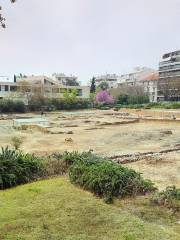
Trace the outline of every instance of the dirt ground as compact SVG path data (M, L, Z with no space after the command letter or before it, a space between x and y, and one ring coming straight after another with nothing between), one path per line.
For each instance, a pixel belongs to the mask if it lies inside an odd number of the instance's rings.
M0 120L0 147L10 145L13 136L19 136L23 139L23 143L21 147L22 151L38 154L49 154L53 152L68 151L76 150L81 151L93 150L95 153L107 156L111 156L120 154L153 151L158 151L178 146L180 146L180 121L172 121L173 113L177 118L180 117L180 111L170 111L132 110L122 110L118 112L94 110L90 111L86 111L48 113L43 117L49 121L49 127L46 129L37 129L17 130L13 128L13 118L32 117L39 117L39 114L28 114L8 116L8 120ZM147 177L155 181L160 187L168 184L180 184L180 154L176 153L172 153L164 157L163 161L156 163L152 163L145 161L141 161L129 164L132 167L140 171ZM162 118L168 121L154 120L150 118ZM145 118L144 120L140 118Z
M159 189L163 189L168 186L175 185L180 188L180 151L176 152L170 153L168 153L161 156L139 161L132 163L126 164L126 166L134 169L142 173L145 178L150 179L154 182Z

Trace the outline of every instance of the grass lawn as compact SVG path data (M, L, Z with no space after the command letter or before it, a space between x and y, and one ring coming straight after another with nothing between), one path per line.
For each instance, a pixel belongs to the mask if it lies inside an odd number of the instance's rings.
M90 193L84 191L70 184L68 180L64 177L41 181L21 186L10 190L0 191L0 240L64 240L134 240L138 239L153 240L180 240L179 224L175 223L178 219L172 216L164 209L149 207L144 200L137 200L125 202L116 200L113 205L107 205L102 200L95 197Z

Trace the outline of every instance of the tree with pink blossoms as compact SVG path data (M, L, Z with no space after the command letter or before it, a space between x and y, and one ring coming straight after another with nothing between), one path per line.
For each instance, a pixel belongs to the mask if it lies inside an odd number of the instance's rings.
M112 104L113 103L113 99L106 90L101 90L103 91L98 92L96 96L96 103L108 104Z

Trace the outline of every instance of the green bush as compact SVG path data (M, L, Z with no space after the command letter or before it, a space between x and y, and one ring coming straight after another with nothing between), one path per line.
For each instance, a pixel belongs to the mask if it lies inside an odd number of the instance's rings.
M14 150L18 150L23 142L22 138L17 136L13 136L15 137L12 137L11 142L12 140L12 146L16 149Z
M149 101L149 97L145 95L129 95L128 98L127 103L130 104L139 104L148 103Z
M155 190L153 183L148 180L144 180L141 176L141 174L108 160L102 158L95 155L90 152L79 153L75 152L59 154L55 154L46 159L40 159L32 155L23 153L15 150L10 150L7 146L0 154L0 189L4 189L29 182L30 182L39 178L69 173L69 177L71 182L80 186L87 190L88 190L99 196L104 198L105 202L110 203L113 201L113 197L117 197L134 196L138 194L143 194Z
M21 101L4 100L0 100L0 112L4 113L9 112L18 112L22 113L25 112L25 104Z
M89 100L87 99L81 99L77 98L73 100L69 100L65 99L61 98L63 99L53 99L49 100L48 105L51 106L55 106L53 107L57 110L71 110L82 109L86 109L91 107L91 104Z
M14 102L13 110L14 112L18 112L23 113L25 112L25 106L24 102L20 101L14 101L13 104Z
M145 106L149 108L166 109L180 109L180 102L171 102L167 103L161 102L157 102L159 103L150 103Z
M161 106L164 106L164 108L169 109L180 109L180 102L173 102L175 103L171 102L173 103L165 103Z
M106 106L102 106L97 109L104 110L110 110L112 108L107 106Z
M108 160L103 159L95 155L90 152L81 154L75 153L71 153L71 155L67 154L63 159L70 165L69 170L69 176L71 182L80 186L87 190L88 190L99 196L104 198L105 202L110 203L113 201L113 197L118 197L133 196L139 194L144 194L151 191L155 189L152 182L148 180L144 180L139 173L115 163Z
M73 99L68 99L63 98L59 99L44 99L44 100L43 104L41 101L31 101L29 106L29 110L32 111L38 111L44 109L47 111L64 110L71 110L86 109L91 107L91 102L87 99L81 99L77 98Z
M129 95L127 94L120 94L117 99L117 102L120 104L127 104L128 103L128 99Z
M118 96L117 103L120 104L126 105L133 104L131 105L137 104L141 104L148 103L149 101L149 97L146 95L139 95L125 94L121 94Z
M139 109L144 108L144 105L142 104L130 104L126 106L126 108L135 109Z
M66 152L63 154L54 154L48 158L44 160L44 176L48 177L51 176L62 175L67 173L70 164L71 158L71 153Z
M98 103L96 103L94 107L97 109L104 110L111 110L109 109L114 108L114 104Z
M11 150L7 147L4 149L3 147L0 156L0 189L4 189L12 187L17 185L26 183L35 180L39 177L43 175L43 172L44 168L41 160L38 158L32 155L28 154L24 154L15 150Z
M156 192L153 196L150 201L154 204L156 205L160 205L165 206L172 209L175 213L176 212L180 211L180 188L176 188L175 186L168 186L165 190L160 192Z

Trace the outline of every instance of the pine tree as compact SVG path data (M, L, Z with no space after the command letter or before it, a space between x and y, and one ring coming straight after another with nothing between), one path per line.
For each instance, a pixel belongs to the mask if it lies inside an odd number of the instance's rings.
M91 82L90 93L95 93L96 89L95 81L95 77L93 77Z
M16 75L14 73L14 82L17 82Z

